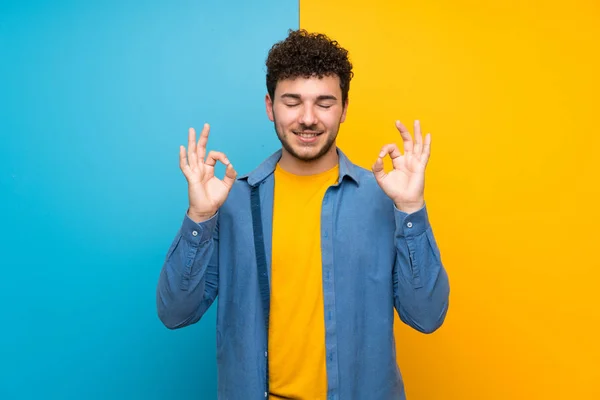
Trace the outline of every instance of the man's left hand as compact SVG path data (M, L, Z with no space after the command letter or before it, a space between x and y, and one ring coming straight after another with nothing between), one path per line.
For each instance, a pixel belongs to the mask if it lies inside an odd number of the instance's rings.
M423 141L419 120L414 122L414 133L415 139L414 144L409 130L399 121L396 121L396 126L403 140L404 154L401 153L396 144L386 144L381 150L378 158L372 168L375 178L382 189L394 202L397 208L403 212L410 213L417 211L424 206L424 186L425 170L430 156L431 136L429 132ZM392 162L393 170L387 173L384 170L383 158L389 153Z

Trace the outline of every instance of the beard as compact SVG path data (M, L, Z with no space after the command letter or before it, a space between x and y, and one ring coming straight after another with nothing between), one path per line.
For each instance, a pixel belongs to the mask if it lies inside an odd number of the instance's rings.
M329 135L327 131L325 131L320 135L327 135L325 143L322 146L316 153L308 155L299 154L290 143L288 139L289 135L296 135L292 132L286 133L283 128L279 129L275 115L273 115L274 126L277 136L283 147L290 155L299 160L305 162L310 162L318 160L330 151L336 140L339 129L339 125L335 128L335 132ZM308 126L300 125L298 129L300 131L308 130L311 131L318 131L317 126Z

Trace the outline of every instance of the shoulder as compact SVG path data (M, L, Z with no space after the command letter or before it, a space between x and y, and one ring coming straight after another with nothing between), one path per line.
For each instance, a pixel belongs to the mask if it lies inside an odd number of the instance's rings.
M348 178L344 184L355 200L371 207L376 206L379 208L393 210L393 203L390 198L386 195L377 182L371 170L356 165L352 165L352 175L354 179Z
M251 187L248 183L247 179L236 179L231 189L224 206L228 206L239 207L245 202L250 200L250 195Z

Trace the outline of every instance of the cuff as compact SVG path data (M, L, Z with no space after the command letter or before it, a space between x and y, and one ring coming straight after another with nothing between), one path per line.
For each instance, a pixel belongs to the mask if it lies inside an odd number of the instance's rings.
M427 210L425 205L419 210L410 214L401 211L394 205L396 228L397 235L402 237L413 236L417 236L427 231L430 227L430 223L428 217Z
M181 233L184 238L191 243L198 244L212 239L213 233L216 227L218 219L218 212L209 219L200 223L197 223L190 219L186 212L181 228Z

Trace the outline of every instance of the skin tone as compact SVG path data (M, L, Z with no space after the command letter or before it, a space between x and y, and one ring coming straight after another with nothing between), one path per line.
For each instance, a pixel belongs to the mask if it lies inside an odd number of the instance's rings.
M268 118L274 123L278 138L282 144L282 156L279 162L282 169L297 175L311 175L326 171L338 164L338 156L335 145L340 125L345 120L348 103L343 104L339 78L335 76L327 76L320 79L316 77L289 79L278 82L272 99L268 94L265 98L265 103Z
M327 76L322 78L313 77L282 80L278 82L273 98L266 94L265 101L267 116L274 124L277 135L282 145L282 156L279 162L281 168L296 175L310 175L328 171L338 163L336 140L340 125L346 118L348 103L343 104L338 76ZM425 171L430 155L431 135L427 134L423 140L419 120L414 123L414 142L409 131L399 120L395 123L403 142L403 154L395 143L383 145L372 168L375 179L386 194L391 198L398 209L407 213L416 212L424 206L424 183ZM236 171L224 153L216 151L205 152L210 129L209 125L205 123L197 143L195 130L190 128L188 134L188 149L180 145L180 167L188 183L189 210L188 215L192 220L199 223L212 217L225 201L237 176ZM222 180L213 175L217 160L227 166ZM383 167L383 158L389 155L392 161L393 169L387 173Z
M417 119L414 123L414 143L409 131L400 121L396 121L396 126L403 140L404 154L402 154L395 143L383 146L372 168L375 178L382 189L394 202L398 209L409 214L420 210L424 205L424 192L425 170L430 156L431 142L431 134L427 134L423 140L420 123ZM393 170L386 173L383 168L383 158L388 154L392 160Z

